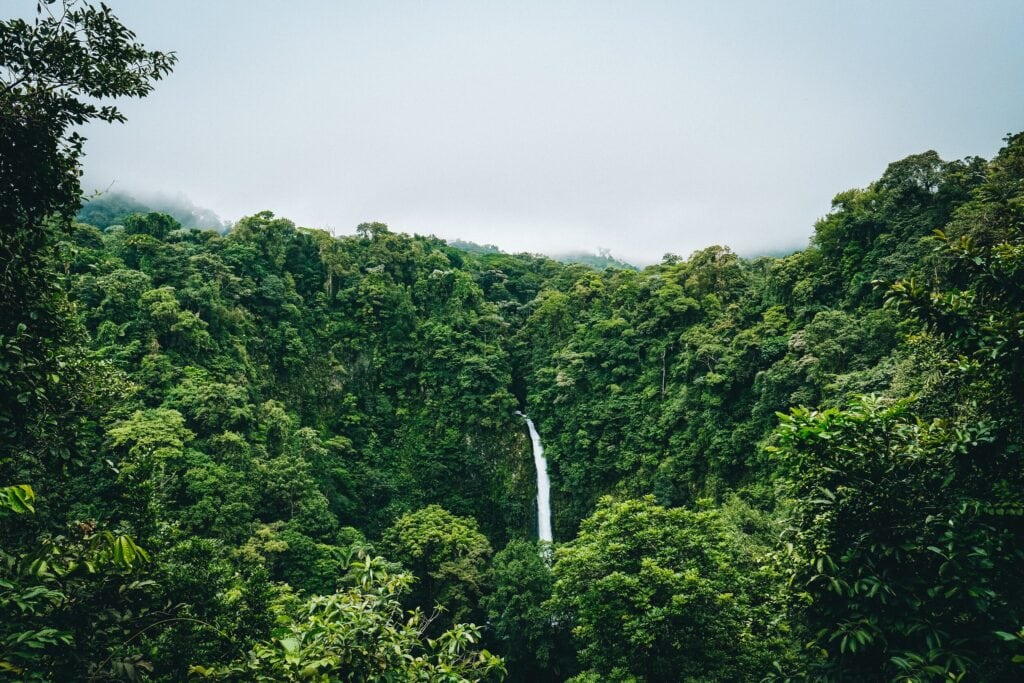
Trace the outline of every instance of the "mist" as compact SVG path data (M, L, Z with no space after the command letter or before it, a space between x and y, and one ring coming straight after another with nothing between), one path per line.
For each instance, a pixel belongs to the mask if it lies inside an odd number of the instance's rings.
M146 0L113 6L150 48L176 51L181 62L148 99L125 103L126 126L90 126L85 164L87 187L183 195L230 221L266 209L305 225L347 235L363 221L384 221L394 230L497 245L506 251L553 253L606 248L617 257L640 265L714 244L726 244L745 256L803 246L838 191L867 184L898 158L935 148L946 159L995 154L1000 137L1024 124L1024 93L1014 84L1024 68L1024 11L1017 2L953 3L717 3L696 8L678 3L438 3L312 2L286 8L272 2L162 3Z

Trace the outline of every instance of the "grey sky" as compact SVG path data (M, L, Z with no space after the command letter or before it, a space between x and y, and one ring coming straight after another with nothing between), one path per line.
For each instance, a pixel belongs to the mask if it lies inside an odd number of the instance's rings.
M1024 128L1024 2L1001 2L481 2L185 2L108 0L117 14L149 47L179 52L177 71L146 100L125 104L128 125L90 128L86 168L88 185L179 193L231 220L266 208L306 225L348 234L360 221L381 220L398 230L495 243L508 250L550 251L607 246L615 255L643 263L720 242L746 253L803 245L836 192L875 180L889 161L932 148L946 158L995 154L1004 135Z

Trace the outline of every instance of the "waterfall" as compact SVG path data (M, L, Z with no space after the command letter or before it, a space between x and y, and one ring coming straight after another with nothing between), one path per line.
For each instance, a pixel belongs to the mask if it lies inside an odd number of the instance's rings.
M530 435L537 478L538 536L540 541L552 542L551 514L550 501L550 484L547 471L547 464L543 454L543 447L538 433L532 420L524 414L518 411L516 412L525 419Z

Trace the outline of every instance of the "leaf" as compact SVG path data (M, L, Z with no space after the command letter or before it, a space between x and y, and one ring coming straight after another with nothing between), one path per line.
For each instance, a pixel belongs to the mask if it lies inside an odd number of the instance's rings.
M23 484L0 488L0 509L6 508L17 514L31 513L35 513L34 503L35 499L35 495L31 486Z

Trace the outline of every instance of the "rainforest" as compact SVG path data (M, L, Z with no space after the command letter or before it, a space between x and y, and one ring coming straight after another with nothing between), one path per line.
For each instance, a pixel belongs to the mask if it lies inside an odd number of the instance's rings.
M573 263L398 232L371 221L340 237L262 210L227 226L196 227L139 202L82 196L82 122L124 120L108 98L144 96L175 68L175 55L147 50L108 8L70 3L65 13L0 23L0 598L0 681L1015 681L1024 674L1024 134L1009 134L995 157L945 160L931 150L894 161L868 186L838 193L804 249L778 257L742 258L722 245L644 267Z

